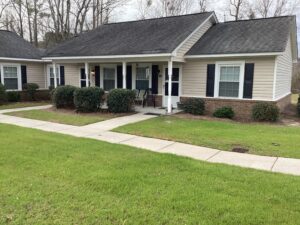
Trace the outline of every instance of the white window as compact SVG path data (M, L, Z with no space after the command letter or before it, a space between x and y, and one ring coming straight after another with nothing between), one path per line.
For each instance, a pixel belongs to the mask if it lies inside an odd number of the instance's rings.
M150 74L151 72L148 66L144 66L144 67L141 66L136 68L136 89L145 90L151 87L151 79L150 81L151 76Z
M242 98L243 89L244 71L244 64L243 62L239 63L228 63L224 62L226 63L217 63L216 72L217 78L216 76L215 91L215 97L236 98Z
M115 89L116 85L116 69L114 68L104 67L103 70L103 75L104 73L103 80L103 87L105 91L109 91L113 89Z
M54 66L50 65L48 67L48 86L54 87L55 86L54 79L54 72L53 67ZM57 84L59 87L60 83L60 73L59 66L56 66L56 70Z
M1 83L3 83L6 89L9 90L21 90L21 78L20 65L1 65L1 70L0 68L1 74L0 72L1 78Z

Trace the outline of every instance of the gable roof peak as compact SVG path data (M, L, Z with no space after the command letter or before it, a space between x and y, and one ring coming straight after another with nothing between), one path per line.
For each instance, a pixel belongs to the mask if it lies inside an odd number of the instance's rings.
M145 22L153 20L157 20L166 19L176 18L190 16L204 14L212 14L215 12L213 11L208 11L206 12L202 12L186 14L170 16L161 17L151 18L135 20L125 21L118 22L114 22L103 24L99 27L103 26L110 25L120 24L129 23L141 22Z

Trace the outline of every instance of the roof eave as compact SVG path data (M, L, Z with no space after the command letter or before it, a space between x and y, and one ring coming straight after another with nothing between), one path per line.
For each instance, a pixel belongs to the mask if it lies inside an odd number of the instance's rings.
M22 58L18 58L4 57L0 57L0 60L11 61L17 61L32 62L44 62L44 60L40 59L34 59Z
M50 57L44 57L41 59L46 60L75 60L82 59L84 62L84 60L97 59L124 59L139 58L164 57L171 57L172 55L172 53L162 53L160 54L145 54L127 55L115 55L97 56L70 56L56 57L58 56Z
M262 53L242 53L224 54L212 54L194 55L187 55L183 58L187 59L191 59L206 58L215 58L238 57L243 57L260 56L277 56L282 54L284 52L264 52Z

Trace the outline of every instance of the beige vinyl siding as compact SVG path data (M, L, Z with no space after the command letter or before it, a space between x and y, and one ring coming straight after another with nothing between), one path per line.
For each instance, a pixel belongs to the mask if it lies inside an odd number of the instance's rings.
M176 55L175 60L179 60L183 58L184 56L191 48L206 32L213 24L212 19L206 21L200 28L177 50L177 54Z
M26 65L27 69L27 82L30 83L34 83L38 84L40 88L47 88L46 85L46 80L45 67L44 63L21 63L21 65Z
M84 65L72 64L60 64L64 66L65 72L65 83L66 85L70 85L74 86L79 87L80 77L80 68L83 67L84 69Z
M182 86L182 95L185 96L202 97L206 97L206 91L207 69L207 64L215 64L219 61L244 61L247 63L254 63L255 65L254 73L253 90L253 99L260 100L272 100L273 94L273 81L274 73L275 57L258 57L256 58L250 58L244 59L240 58L236 59L224 59L224 58L209 60L189 60L183 65Z
M42 62L30 62L18 61L14 61L4 60L6 61L1 61L0 64L6 64L17 65L22 66L22 65L26 66L27 76L27 82L30 83L34 83L38 84L40 89L42 89L47 88L46 83L46 79L45 64Z
M283 55L278 56L277 59L276 79L275 92L275 99L281 98L285 96L291 92L292 71L293 63L291 46L291 42L289 38L286 49Z

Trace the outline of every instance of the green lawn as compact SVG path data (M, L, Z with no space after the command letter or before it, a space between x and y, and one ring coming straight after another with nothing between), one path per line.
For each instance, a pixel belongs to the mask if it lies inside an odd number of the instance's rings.
M39 120L53 122L65 124L78 126L82 126L102 121L116 117L112 114L105 113L91 114L87 114L89 113L82 114L76 113L72 111L67 112L62 110L30 110L28 111L23 111L7 113L7 115L9 115L26 118Z
M41 101L43 102L25 102L9 103L4 105L0 105L0 110L9 109L21 108L28 107L40 106L47 105L51 104L52 103L45 101Z
M228 224L232 225L263 224L277 225L276 224L294 225L299 223L300 215L300 177L265 172L217 164L212 164L166 154L158 154L126 146L78 138L35 130L0 124L0 224L151 224L194 224L217 225Z
M249 124L233 122L213 121L201 120L185 119L169 116L160 117L137 123L128 125L115 129L115 131L143 136L160 138L161 139L171 140L196 145L231 151L235 147L241 147L249 149L249 153L262 155L300 158L300 127L291 127L274 125L258 124Z

